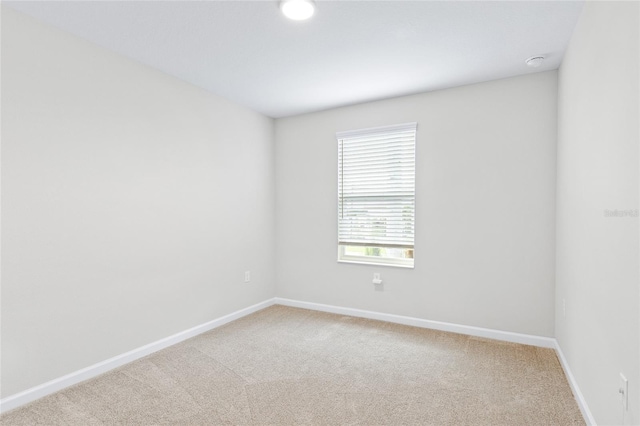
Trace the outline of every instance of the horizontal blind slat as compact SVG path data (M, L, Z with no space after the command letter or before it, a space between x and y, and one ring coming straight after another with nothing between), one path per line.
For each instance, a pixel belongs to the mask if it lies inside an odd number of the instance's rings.
M337 135L339 151L338 166L338 239L340 243L391 245L400 245L413 248L415 215L415 123L399 130L395 127L388 131L374 131L368 135L365 131L347 132L347 137L342 134Z

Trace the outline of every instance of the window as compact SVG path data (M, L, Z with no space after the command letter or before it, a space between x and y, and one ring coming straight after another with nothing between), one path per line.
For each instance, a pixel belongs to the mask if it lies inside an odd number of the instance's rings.
M337 133L338 147L338 261L414 267L415 182L415 152L416 122L399 125Z

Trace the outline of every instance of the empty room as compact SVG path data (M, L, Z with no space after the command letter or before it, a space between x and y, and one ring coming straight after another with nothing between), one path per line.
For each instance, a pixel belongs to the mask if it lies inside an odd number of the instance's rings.
M0 425L640 425L640 1L331 1L327 0L151 1L3 1L1 5L0 96L1 152Z

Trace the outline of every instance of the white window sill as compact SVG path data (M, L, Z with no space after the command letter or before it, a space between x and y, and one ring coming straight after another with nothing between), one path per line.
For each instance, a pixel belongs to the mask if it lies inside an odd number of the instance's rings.
M397 263L377 262L367 261L351 260L337 259L338 263L356 264L374 266L380 266L395 267L409 269L414 269L414 265L402 264Z

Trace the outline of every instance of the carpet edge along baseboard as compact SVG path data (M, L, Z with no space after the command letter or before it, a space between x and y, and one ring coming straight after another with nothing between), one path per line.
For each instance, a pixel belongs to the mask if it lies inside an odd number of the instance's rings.
M280 305L381 321L460 334L540 347L554 349L557 355L578 404L587 424L592 425L596 424L591 413L563 354L555 338L457 324L378 312L296 300L278 297L274 297L151 343L28 389L0 400L0 413L14 409L66 388L85 381L141 358L246 316L273 305Z

